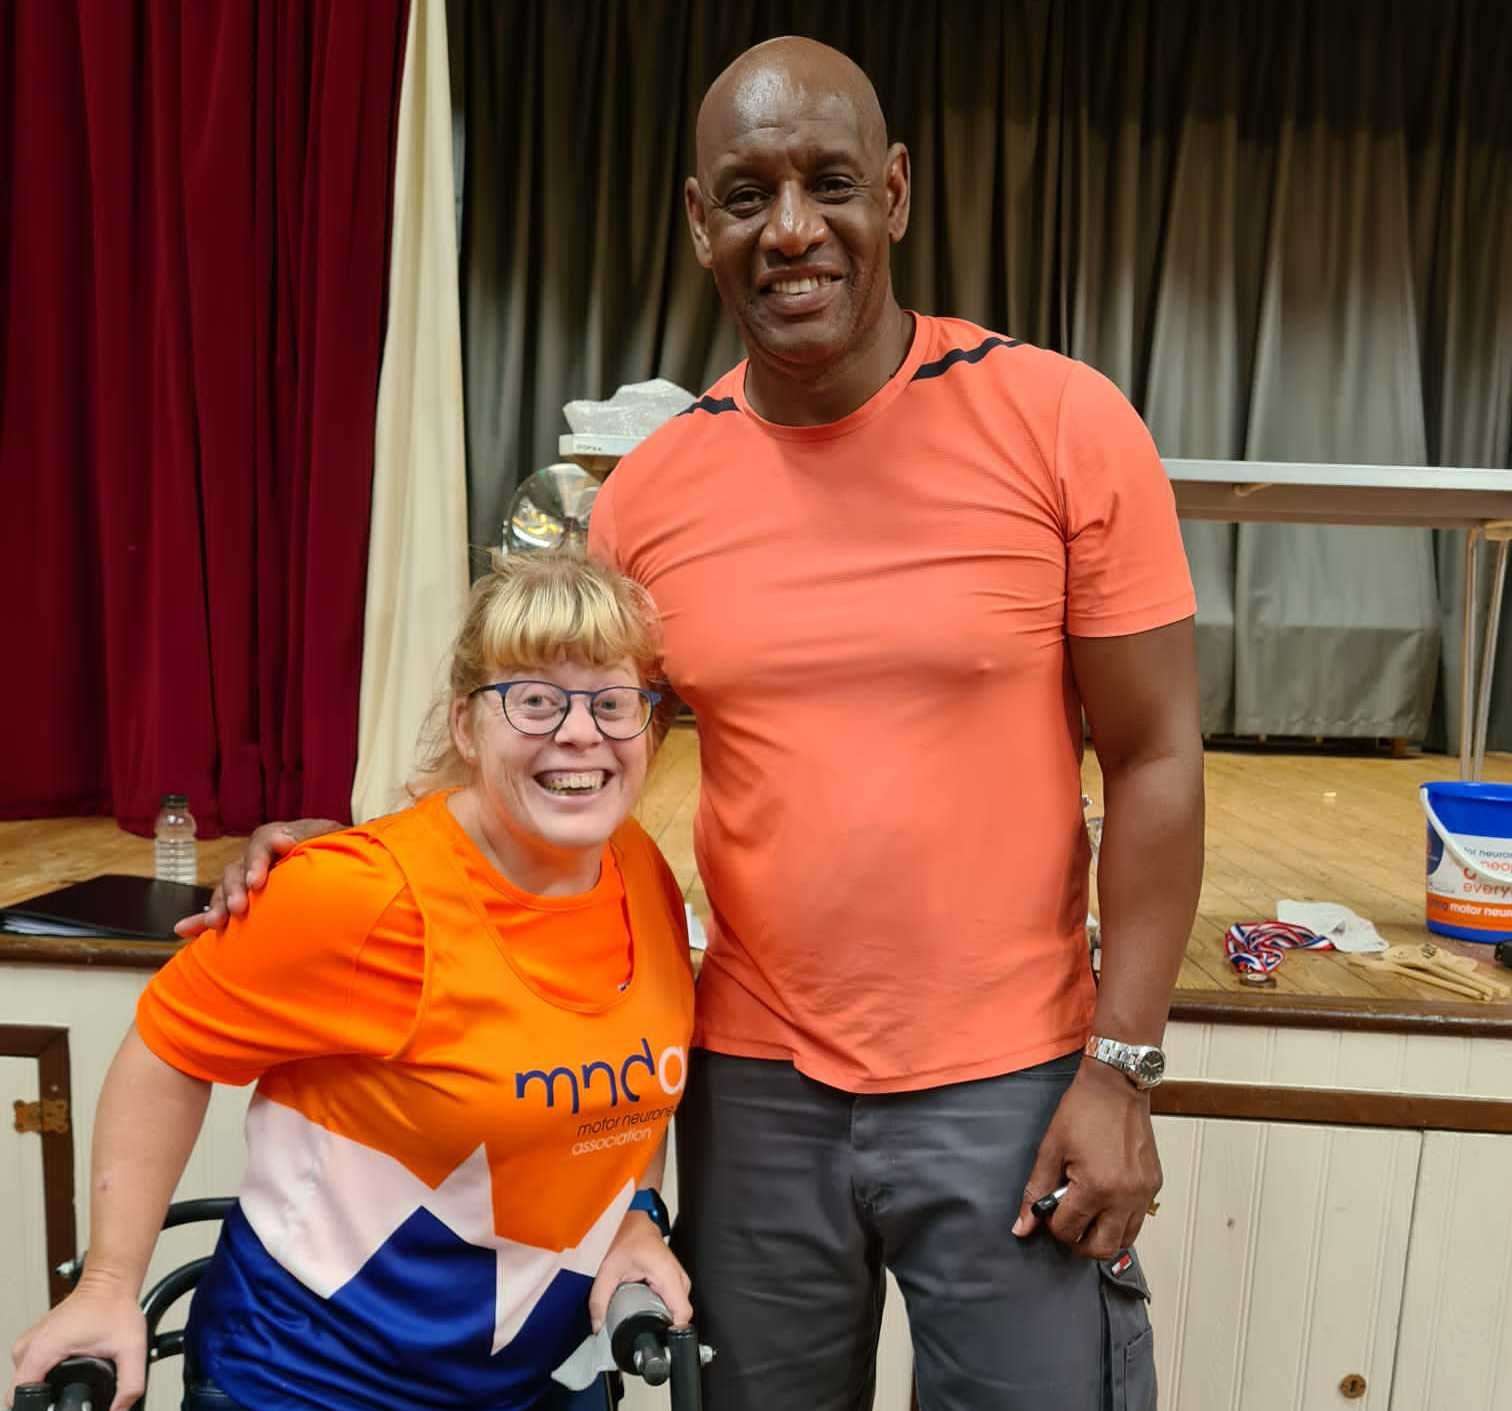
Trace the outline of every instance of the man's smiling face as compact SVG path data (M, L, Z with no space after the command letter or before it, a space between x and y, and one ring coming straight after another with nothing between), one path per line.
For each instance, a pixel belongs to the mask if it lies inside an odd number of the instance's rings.
M790 370L821 369L840 362L875 338L890 302L890 246L906 225L906 155L901 148L887 150L880 112L842 85L820 83L793 66L774 61L715 84L699 116L699 176L687 182L686 201L698 259L712 273L725 307L737 321L752 360L765 360Z

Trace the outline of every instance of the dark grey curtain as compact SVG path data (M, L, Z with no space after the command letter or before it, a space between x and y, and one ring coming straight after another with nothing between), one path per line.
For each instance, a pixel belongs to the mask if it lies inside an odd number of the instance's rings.
M1167 456L1507 466L1512 460L1512 7L1503 0L1267 0L938 0L934 3L752 0L452 0L463 195L462 279L471 530L475 544L494 543L518 478L555 458L563 402L659 374L697 391L742 355L688 243L680 202L698 100L710 80L745 45L779 33L808 33L850 52L875 80L893 131L913 151L914 217L894 267L905 304L960 315L1085 359L1111 375L1137 403ZM1454 537L1413 530L1188 525L1185 533L1199 592L1205 729L1217 733L1424 738L1432 709L1456 723L1462 553ZM1512 744L1512 682L1503 670L1493 715L1492 744Z

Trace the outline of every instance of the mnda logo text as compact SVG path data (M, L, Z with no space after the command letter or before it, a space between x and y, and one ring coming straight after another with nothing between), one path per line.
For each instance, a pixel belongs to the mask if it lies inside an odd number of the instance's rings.
M642 1037L639 1051L633 1051L616 1067L611 1061L597 1060L583 1064L579 1070L563 1066L517 1072L515 1076L517 1099L524 1100L532 1084L539 1082L545 1093L546 1108L555 1107L559 1082L570 1098L572 1114L579 1113L583 1097L595 1083L608 1089L608 1108L617 1108L621 1101L640 1103L646 1082L654 1079L663 1094L672 1098L681 1093L686 1079L687 1065L686 1052L681 1046L669 1045L657 1056L653 1055L648 1039ZM643 1070L645 1075L636 1079L639 1089L631 1084L637 1070Z

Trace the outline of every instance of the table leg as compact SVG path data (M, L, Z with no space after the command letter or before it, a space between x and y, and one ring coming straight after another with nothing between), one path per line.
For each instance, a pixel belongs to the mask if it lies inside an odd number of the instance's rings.
M1472 527L1466 532L1461 657L1460 767L1460 779L1468 781L1474 777L1475 652L1478 587L1478 549L1482 532L1479 527Z
M1479 781L1483 772L1499 626L1508 561L1509 542L1500 537L1496 543L1493 575L1480 671L1472 768L1472 778Z

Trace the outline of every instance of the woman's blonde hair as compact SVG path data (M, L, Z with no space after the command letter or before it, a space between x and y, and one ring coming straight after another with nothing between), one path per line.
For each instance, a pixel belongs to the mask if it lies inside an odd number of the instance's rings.
M450 653L447 685L437 696L421 734L417 773L408 788L414 798L445 785L465 782L470 774L451 733L452 703L495 681L501 671L546 669L564 658L600 669L628 659L634 664L642 685L655 679L660 649L659 619L650 597L640 585L572 550L556 550L495 555L492 569L473 584L468 607Z

